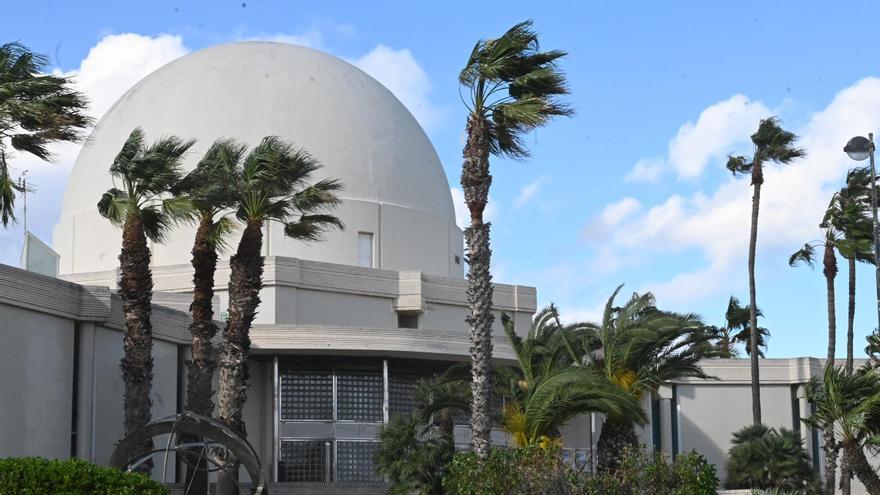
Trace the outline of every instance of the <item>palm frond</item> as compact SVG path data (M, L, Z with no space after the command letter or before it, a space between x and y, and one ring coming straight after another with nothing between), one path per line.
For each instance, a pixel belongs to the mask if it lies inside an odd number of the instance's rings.
M803 247L792 254L789 258L788 265L794 267L801 263L805 264L812 268L814 267L815 255L815 248L807 242Z

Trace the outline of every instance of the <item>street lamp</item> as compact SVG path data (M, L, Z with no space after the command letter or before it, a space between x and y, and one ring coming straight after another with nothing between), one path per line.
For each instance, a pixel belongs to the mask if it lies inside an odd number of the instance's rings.
M877 204L876 175L874 155L875 148L873 140L873 133L869 133L867 138L860 136L853 137L847 143L844 148L844 152L853 160L860 161L870 158L871 180L871 192L873 228L874 260L875 266L877 297L878 325L878 331L880 331L880 242L878 242L878 221Z

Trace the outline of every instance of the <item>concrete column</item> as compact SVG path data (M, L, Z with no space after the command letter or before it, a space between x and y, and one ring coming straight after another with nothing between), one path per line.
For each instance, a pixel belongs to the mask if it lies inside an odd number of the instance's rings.
M94 435L95 427L95 324L91 322L77 322L78 330L78 356L76 357L78 382L76 391L77 397L76 446L75 451L77 457L96 462L95 455Z
M660 401L660 419L661 441L660 450L671 457L672 453L673 437L672 439L673 432L672 425L673 419L673 415L677 413L672 407L672 401L673 393L671 385L661 385L658 390L657 394Z

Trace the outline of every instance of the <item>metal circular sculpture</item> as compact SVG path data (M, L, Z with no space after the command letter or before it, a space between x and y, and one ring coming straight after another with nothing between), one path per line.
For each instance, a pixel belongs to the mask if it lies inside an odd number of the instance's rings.
M189 458L188 465L212 465L204 469L210 472L227 472L243 465L251 478L252 495L268 495L265 478L259 458L252 446L246 440L223 424L213 419L188 412L155 420L133 431L118 443L110 459L110 465L122 470L131 471L156 456L164 455L163 464L162 479L164 479L170 453L175 453L183 458ZM146 440L153 439L163 435L168 435L168 439L163 439L164 448L157 447L150 450L139 450Z

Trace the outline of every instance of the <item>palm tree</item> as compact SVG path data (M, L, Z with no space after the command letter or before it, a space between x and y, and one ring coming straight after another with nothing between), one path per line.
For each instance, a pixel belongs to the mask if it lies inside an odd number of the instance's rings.
M848 171L846 185L834 194L824 217L823 224L833 225L843 236L852 248L852 252L837 251L848 260L848 302L846 371L853 373L853 348L856 286L856 261L873 263L873 248L872 225L868 213L870 209L869 189L870 173L866 168L858 168Z
M344 228L341 220L329 213L342 201L334 194L343 187L337 179L325 179L309 184L314 175L321 167L320 163L305 151L270 135L252 149L237 168L234 178L236 216L245 226L235 254L230 261L230 270L228 320L223 334L224 339L220 354L218 416L221 421L244 437L246 433L242 413L247 394L249 374L247 361L250 349L249 331L259 305L264 261L262 254L262 228L268 222L281 222L286 236L303 241L318 241L329 228Z
M744 308L736 297L730 296L725 316L725 323L723 327L710 326L706 327L706 331L709 335L716 353L714 357L730 359L740 357L737 345L744 344L746 353L751 353L748 345L751 333L750 326L750 309L747 304ZM759 327L759 356L764 357L763 351L767 346L767 339L769 335L769 330L763 327ZM764 316L759 307L757 313L758 317Z
M699 360L712 354L703 323L698 315L669 312L657 309L652 293L635 294L621 307L614 307L614 300L623 286L619 286L610 297L605 307L602 323L588 324L578 347L586 352L583 359L597 372L626 391L640 404L645 395L655 392L662 383L684 377L709 378L699 365ZM598 444L598 465L604 470L612 470L618 466L625 449L637 447L637 439L632 418L625 415L609 414L603 424Z
M811 494L815 492L816 484L816 477L799 433L784 428L776 429L761 425L749 425L734 434L728 454L725 485L726 489L769 489L786 490L786 493Z
M47 57L32 52L20 43L0 44L0 220L5 228L11 222L15 223L14 206L16 193L23 192L23 187L11 175L7 159L7 151L11 149L31 154L43 160L52 160L49 145L55 142L75 142L80 140L82 131L93 121L83 113L88 103L83 95L72 88L72 79L63 76L48 74L49 61Z
M561 444L559 428L573 417L595 412L610 416L624 417L636 425L645 421L645 413L636 397L623 388L610 382L607 378L590 367L581 366L578 334L589 330L579 323L567 327L561 326L556 308L552 306L537 314L525 338L518 336L512 320L506 314L502 316L503 326L517 358L518 368L498 368L499 388L507 401L502 417L502 425L512 436L514 445L521 447L536 445L547 446Z
M798 158L805 156L805 151L794 146L797 137L792 133L780 128L778 118L772 117L761 121L758 130L750 137L755 147L752 159L742 156L729 156L727 167L734 175L750 173L753 190L748 263L750 321L751 335L749 345L751 364L753 424L761 424L760 384L759 375L759 346L755 274L755 261L761 188L764 182L763 167L765 162L787 164Z
M174 136L163 137L147 147L143 130L139 128L132 131L110 167L110 173L114 181L114 187L104 194L97 205L100 214L122 229L122 247L120 257L120 278L118 284L118 293L125 317L125 329L123 339L124 356L121 363L124 385L125 435L151 420L151 400L150 395L153 375L151 314L152 278L150 267L151 252L146 241L162 242L174 219L186 211L184 200L165 196L181 177L180 163L184 155L194 143ZM144 448L152 446L151 440L146 441ZM143 469L148 470L150 465L145 464Z
M192 250L193 282L193 301L190 307L192 318L190 329L192 339L191 359L188 363L186 398L186 410L208 417L212 416L214 411L212 383L215 366L213 340L218 330L213 318L214 277L218 259L218 250L224 248L226 240L234 227L234 223L227 214L235 199L233 187L236 168L244 155L245 147L229 139L215 141L194 169L185 176L173 189L174 195L187 199L191 205L198 225ZM196 493L207 492L207 471L203 459L200 465L191 465L187 473L187 484Z
M459 78L460 83L468 92L467 140L464 149L461 183L471 219L470 226L464 230L468 256L468 296L470 311L467 321L471 331L471 349L473 401L471 420L474 450L483 459L489 454L491 422L489 408L491 392L491 358L492 354L491 329L493 325L492 298L493 289L490 271L490 224L484 222L483 216L492 180L489 167L489 155L522 159L529 155L522 139L523 135L548 123L552 117L572 114L568 107L558 101L558 97L567 93L565 76L555 62L566 54L561 50L541 52L530 20L512 27L499 38L477 41Z
M837 441L833 435L830 439L836 450L843 449L843 469L853 471L871 495L880 495L880 478L875 470L867 461L864 450L880 433L880 378L877 374L877 370L867 367L850 374L844 369L829 364L825 369L822 380L814 379L807 385L807 398L815 408L810 417L802 420L806 425L828 431L836 431ZM834 493L834 470L836 466L836 459L827 459L828 453L826 450L825 485L825 493Z

